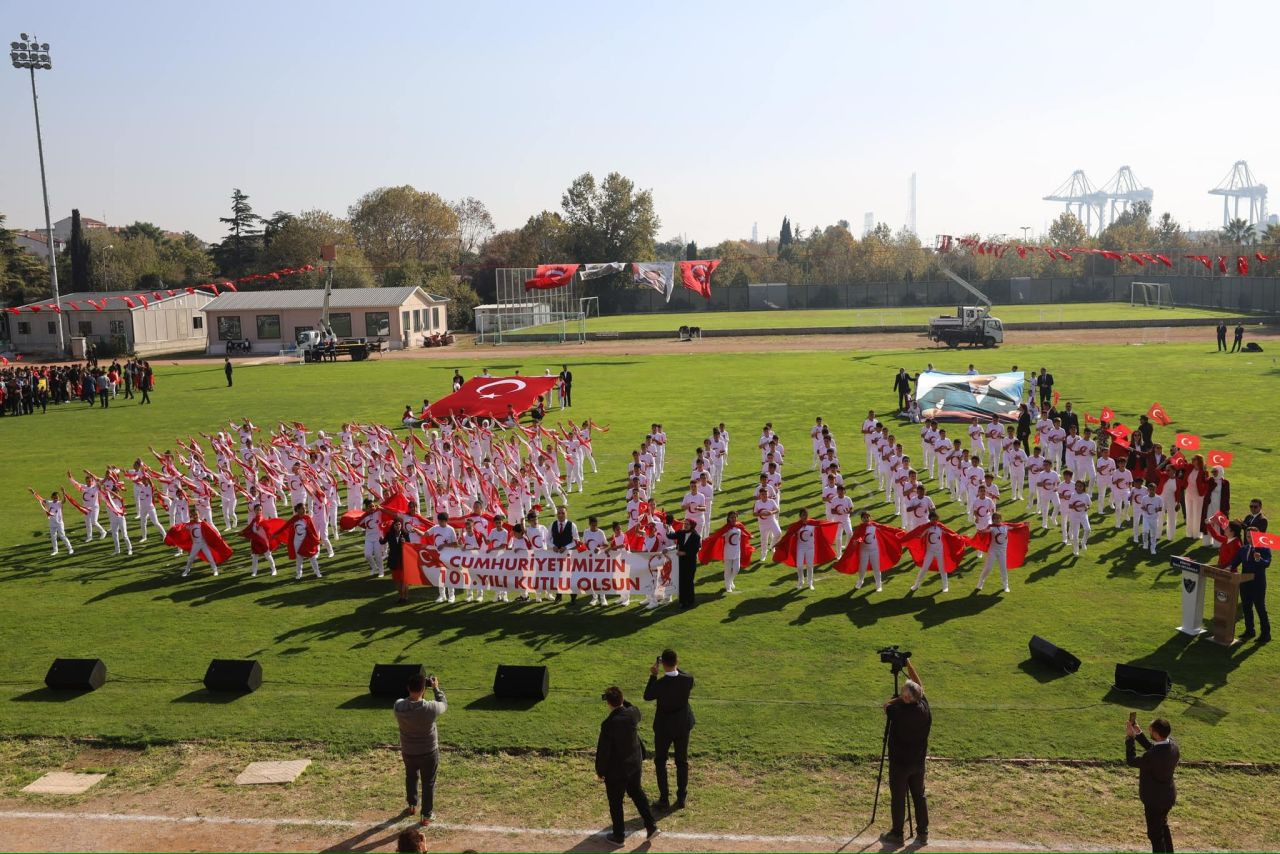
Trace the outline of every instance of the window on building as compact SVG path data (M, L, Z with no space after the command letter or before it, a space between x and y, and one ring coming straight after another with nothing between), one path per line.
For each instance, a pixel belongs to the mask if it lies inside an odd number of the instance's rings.
M111 320L109 323L109 330L112 335L125 335L125 323L121 320Z
M277 340L281 338L281 330L280 315L256 315L257 338L261 340Z
M431 309L432 315L432 328L438 331L443 330L440 321L440 310L438 306Z
M352 337L351 313L332 313L330 316L330 326L335 335L340 338L348 338Z
M48 334L53 335L58 335L57 321L48 321L47 326Z
M412 311L413 319L413 331L418 332L422 331L422 312L416 309Z
M193 330L199 330L203 329L203 317L197 314L192 316L192 326Z
M218 341L242 340L241 327L241 318L238 316L222 316L217 319L218 329Z
M31 331L30 322L24 321L19 321L17 324L17 332L21 335L30 335Z
M78 334L81 336L92 336L92 321L88 320L81 320L77 322Z
M390 335L389 312L366 312L364 316L365 322L365 337L386 337ZM408 323L408 312L403 312L403 322Z
M401 333L403 334L407 333L410 328L411 314L409 311L402 311L401 326Z

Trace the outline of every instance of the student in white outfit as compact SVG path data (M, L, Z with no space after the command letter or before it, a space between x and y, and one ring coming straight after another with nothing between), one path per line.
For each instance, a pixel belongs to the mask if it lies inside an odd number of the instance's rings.
M182 577L188 576L197 557L203 555L210 566L214 576L218 576L219 569L215 561L211 548L205 539L200 519L185 523L191 538L191 546Z
M762 487L757 491L757 499L753 508L753 514L758 521L762 554L770 555L774 546L781 535L779 519L780 508L778 502L770 497L766 488Z
M581 533L580 541L590 555L598 555L604 553L607 546L607 538L604 531L599 528L598 516L592 515L588 517L588 528ZM609 605L607 593L592 593L591 604L605 606Z
M741 571L743 531L738 526L738 515L736 511L730 511L727 516L726 523L730 529L724 533L723 560L724 567L723 572L725 592L736 592L735 583L736 575Z
M1075 482L1074 493L1067 498L1066 506L1068 541L1072 547L1073 555L1078 555L1081 549L1087 549L1088 537L1091 529L1089 519L1089 514L1091 507L1091 500L1086 481L1081 479Z
M930 511L929 520L921 535L925 543L925 555L915 581L910 590L918 590L925 579L927 572L932 568L936 568L941 577L942 585L942 592L947 593L949 589L949 575L946 571L944 553L943 534L937 511Z
M63 515L62 504L59 494L56 490L51 493L49 499L43 499L31 488L30 493L36 497L47 517L52 549L51 556L56 556L59 552L59 541L66 545L68 554L74 555L74 549L66 533Z
M854 589L860 589L864 582L865 576L868 569L872 571L876 587L876 592L882 592L882 577L879 561L878 531L872 522L871 513L864 511L860 515L861 523L852 535L853 541L858 544L858 569L857 578Z
M998 566L1000 573L1002 585L1002 592L1009 594L1007 548L1009 527L1004 523L1001 513L997 512L992 515L990 527L988 529L990 536L983 568L979 577L976 589L981 591L992 568Z
M810 590L814 589L815 551L814 528L806 523L808 519L808 511L801 507L799 518L800 524L796 531L795 557L797 577L797 589L803 589L806 585Z

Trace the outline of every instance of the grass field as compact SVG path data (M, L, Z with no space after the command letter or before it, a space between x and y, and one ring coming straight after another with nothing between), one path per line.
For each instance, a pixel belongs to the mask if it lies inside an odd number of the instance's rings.
M587 329L592 332L627 332L677 329L680 325L693 325L708 329L733 329L872 326L895 325L926 325L931 317L954 313L954 307L912 307L914 308L720 311L677 313L654 313L593 317L588 320ZM1083 321L1211 318L1235 314L1207 309L1177 307L1166 310L1131 306L1124 302L1051 305L997 306L993 313L1006 323Z
M173 552L152 540L131 559L112 557L102 541L51 561L43 517L25 490L62 487L62 471L130 463L137 454L245 415L261 425L299 419L315 430L350 420L395 421L404 404L444 394L454 365L408 361L243 367L226 390L219 366L160 366L154 406L60 407L43 416L0 419L0 439L9 452L0 482L0 580L4 618L0 623L0 735L93 735L143 742L212 738L318 741L352 750L394 739L386 704L364 696L373 662L421 661L442 678L453 705L442 738L455 747L573 749L594 745L604 686L615 683L638 695L656 651L674 645L698 678L696 751L730 759L745 752L765 761L812 755L868 757L879 753L880 705L893 683L874 649L892 642L913 650L936 711L932 752L953 757L1116 757L1128 709L1170 716L1187 758L1280 762L1275 727L1280 649L1249 644L1230 651L1178 635L1178 577L1168 566L1169 553L1211 553L1184 540L1151 559L1099 522L1090 550L1078 560L1050 536L1035 535L1027 568L1013 571L1012 595L973 594L976 557L970 556L945 597L934 580L912 596L906 570L890 572L883 594L852 590L852 578L822 570L817 591L797 593L789 570L758 565L740 576L738 596L719 593L719 565L701 571L698 609L618 612L545 604L435 605L419 590L415 604L397 607L389 580L368 579L355 536L342 540L324 579L250 578L239 555L221 576L181 578ZM595 445L600 472L572 502L573 516L617 517L623 464L651 421L662 420L672 441L661 500L674 505L688 458L714 421L725 420L734 435L730 469L718 510L744 505L756 466L751 447L763 421L771 420L791 449L785 509L817 505L817 479L807 470L806 431L817 413L832 424L856 480L855 501L868 495L855 428L869 408L888 409L892 374L901 363L918 369L926 353L884 351L599 358L571 363L576 379L574 416L612 425ZM1155 347L1005 347L992 361L1052 368L1064 396L1086 411L1109 405L1131 424L1157 397L1175 419L1174 429L1199 433L1208 446L1235 452L1234 500L1259 493L1275 504L1274 391L1280 374L1271 355L1216 356L1202 344ZM530 708L510 708L488 697L496 663L545 663L551 667L551 698ZM39 685L50 660L59 655L104 657L113 678L103 689L68 701ZM198 683L211 657L258 657L266 677L258 693L232 699L207 695ZM1170 670L1178 697L1159 702L1110 690L1114 663L1131 662ZM1058 677L1028 662L1027 639L1041 633L1084 660L1079 674ZM490 370L538 373L562 359L497 363L485 355ZM963 370L972 355L929 352L939 369ZM944 522L964 528L957 505L945 502Z

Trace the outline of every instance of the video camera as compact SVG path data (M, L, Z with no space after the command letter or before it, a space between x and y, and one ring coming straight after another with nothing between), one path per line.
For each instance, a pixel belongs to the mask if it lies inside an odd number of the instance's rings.
M881 662L890 664L895 674L906 666L907 661L913 654L909 651L903 651L896 645L892 645L878 650L879 657Z

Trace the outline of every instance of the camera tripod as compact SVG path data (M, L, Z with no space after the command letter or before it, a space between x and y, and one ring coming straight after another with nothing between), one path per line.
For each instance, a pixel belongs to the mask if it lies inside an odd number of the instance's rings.
M873 809L868 826L874 825L878 808L878 801L882 782L888 743L892 722L887 713L882 744L882 748L873 803ZM905 802L908 832L907 837L914 836L911 798L907 797ZM902 668L896 665L891 669L894 681L894 697L898 697L900 692L899 675Z

